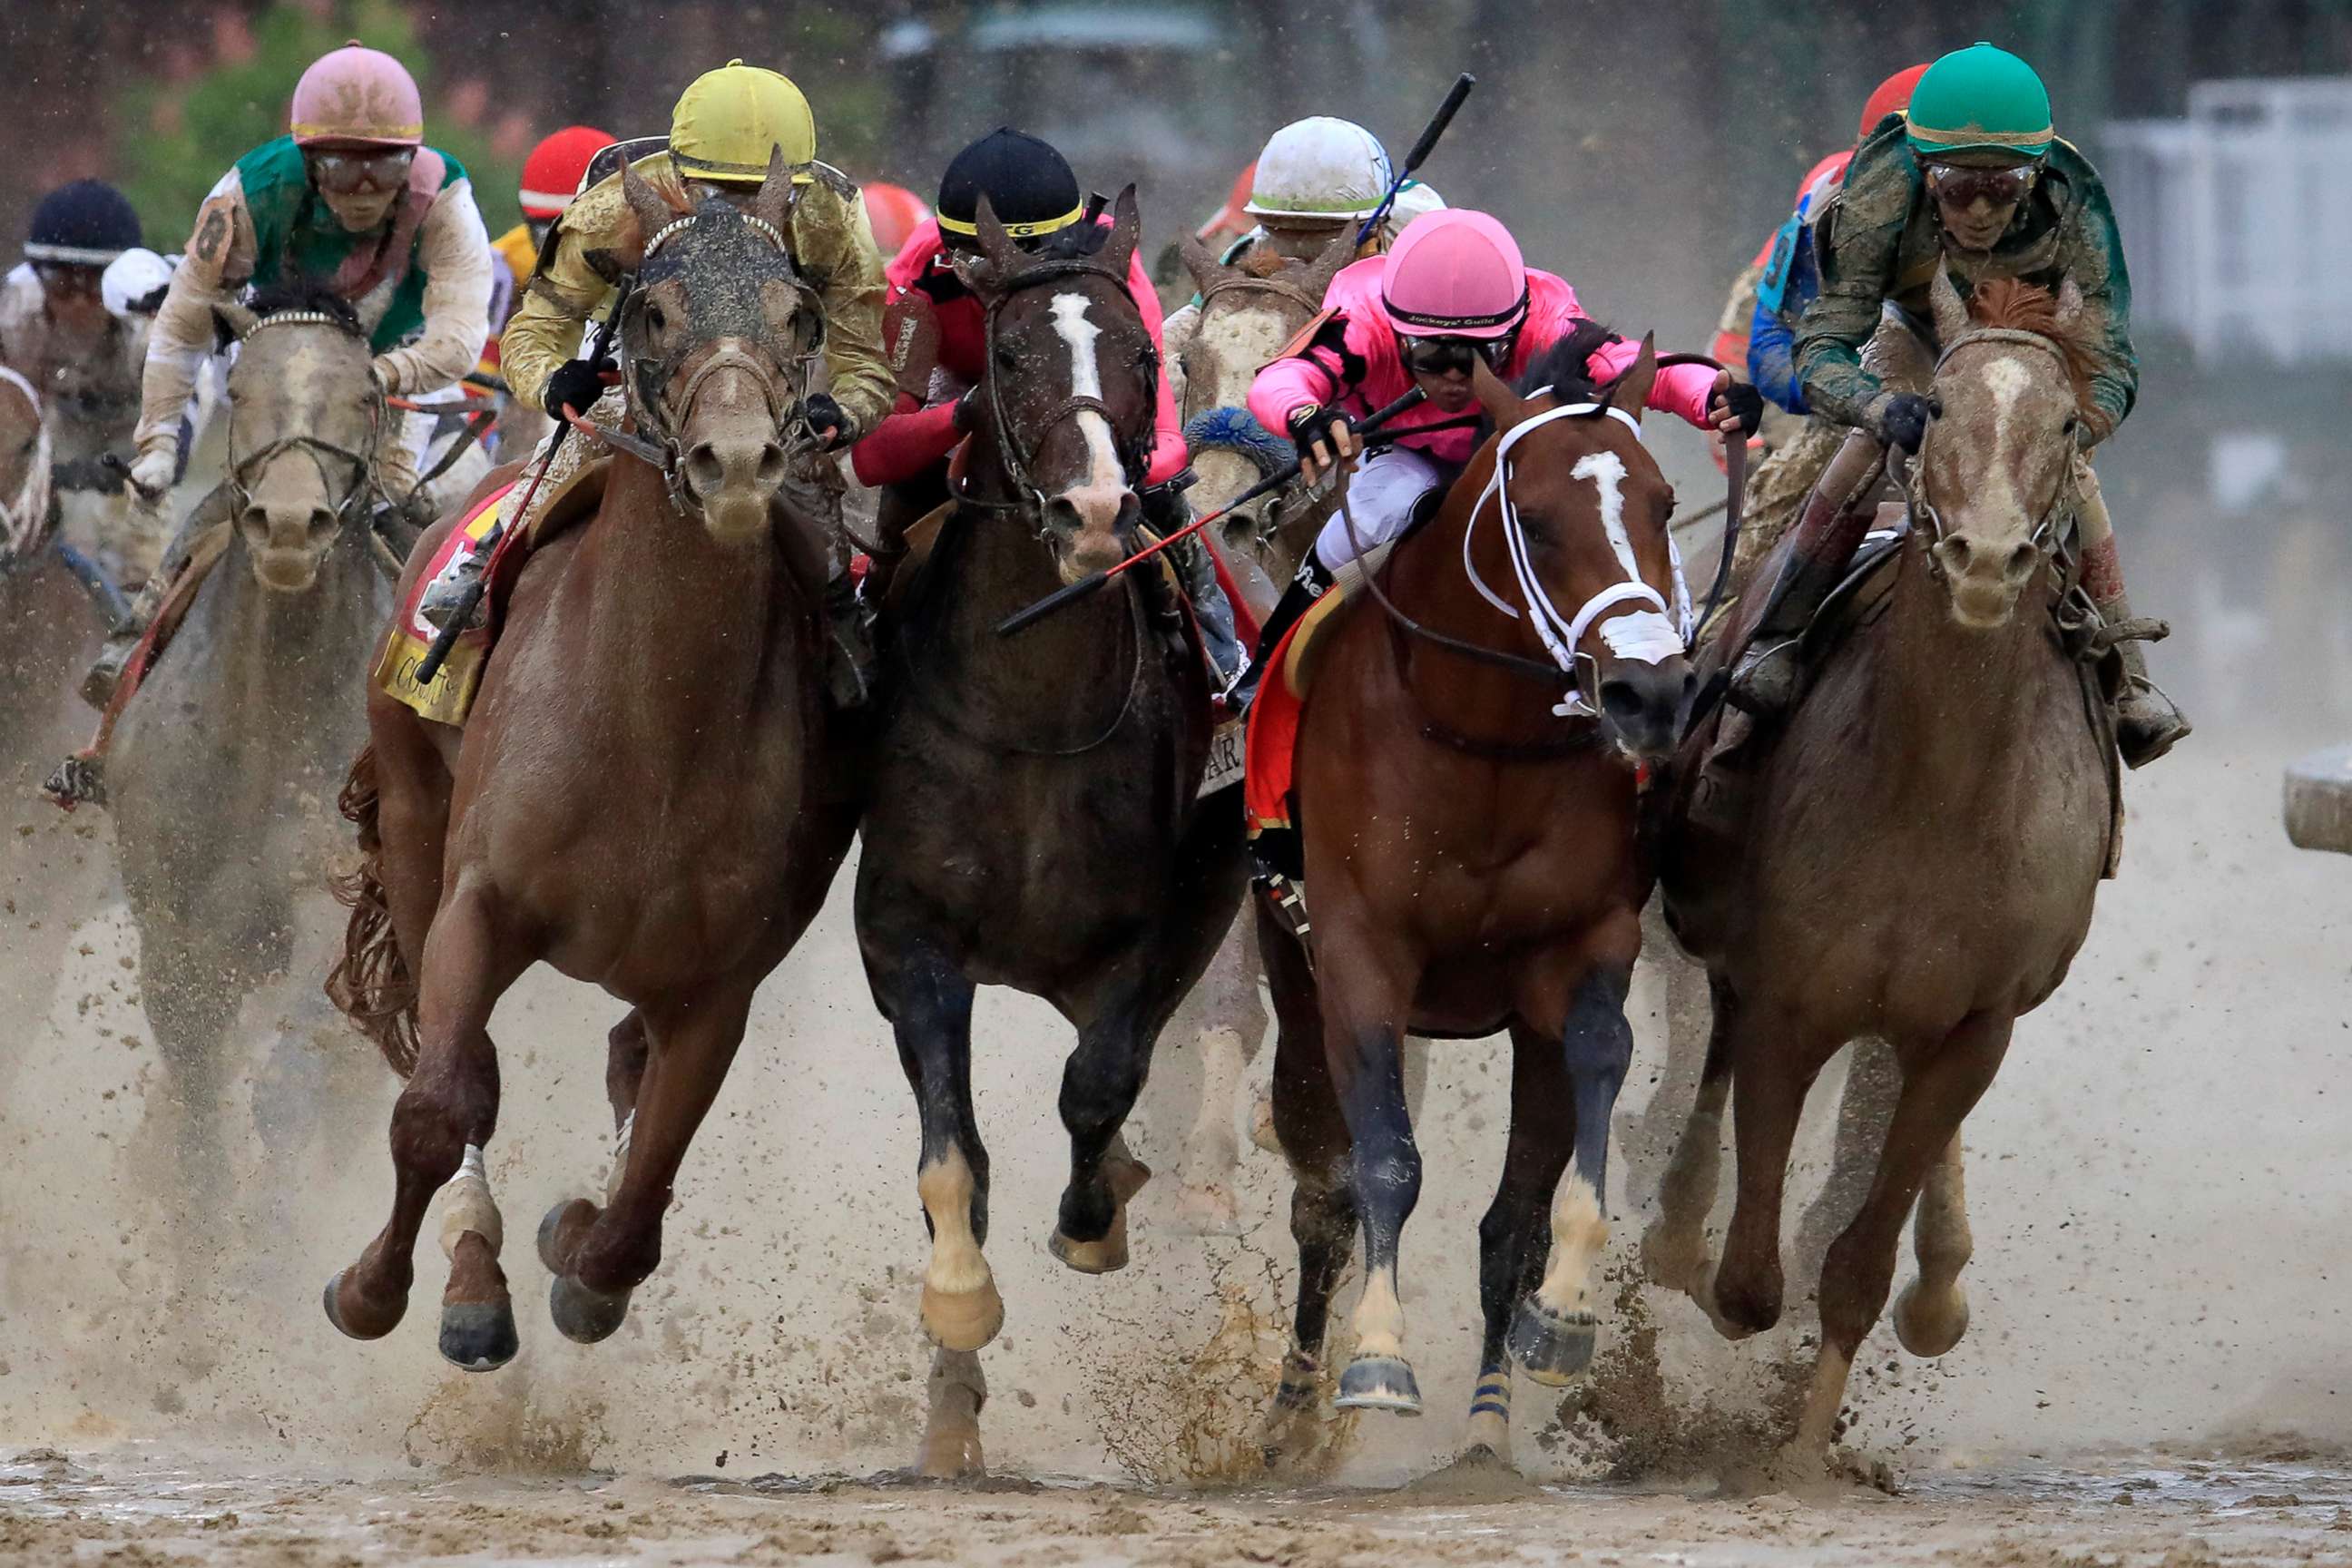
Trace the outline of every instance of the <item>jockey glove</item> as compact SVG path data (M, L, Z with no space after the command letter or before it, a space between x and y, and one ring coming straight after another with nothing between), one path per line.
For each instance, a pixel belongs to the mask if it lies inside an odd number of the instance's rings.
M1926 398L1916 394L1901 393L1891 395L1878 416L1877 433L1882 440L1915 456L1920 448L1930 415L1930 407Z
M1738 418L1740 433L1744 436L1753 436L1760 424L1764 400L1759 389L1751 383L1733 379L1722 395L1722 406Z
M1310 405L1293 413L1288 419L1288 432L1301 458L1306 458L1318 441L1328 443L1329 427L1335 420L1344 420L1346 416L1325 410L1321 405Z
M561 426L564 420L563 409L568 405L574 412L584 416L604 391L600 367L593 361L574 359L560 366L550 377L542 396L542 407Z
M810 393L803 401L803 414L813 429L819 433L821 447L826 451L835 451L851 444L856 434L838 403L825 392Z

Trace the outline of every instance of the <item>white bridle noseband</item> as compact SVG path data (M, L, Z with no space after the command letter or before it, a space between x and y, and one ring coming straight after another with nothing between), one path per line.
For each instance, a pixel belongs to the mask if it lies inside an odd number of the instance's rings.
M1679 553L1670 535L1667 541L1675 601L1671 608L1658 592L1642 580L1621 524L1611 529L1611 543L1627 578L1594 594L1572 616L1563 616L1551 601L1532 565L1527 535L1509 493L1509 456L1513 446L1533 430L1559 419L1603 414L1624 424L1640 440L1641 426L1637 417L1613 406L1587 402L1555 407L1531 416L1504 434L1497 445L1492 474L1463 533L1463 561L1471 584L1486 600L1507 617L1519 618L1521 610L1493 592L1479 576L1471 553L1477 522L1490 500L1496 502L1515 576L1530 621L1549 655L1571 681L1570 695L1552 710L1561 717L1591 716L1595 712L1580 678L1578 644L1598 618L1628 604L1645 604L1654 607L1619 615L1600 625L1599 634L1614 656L1654 664L1687 652L1695 617ZM1613 497L1603 481L1602 509L1605 523Z

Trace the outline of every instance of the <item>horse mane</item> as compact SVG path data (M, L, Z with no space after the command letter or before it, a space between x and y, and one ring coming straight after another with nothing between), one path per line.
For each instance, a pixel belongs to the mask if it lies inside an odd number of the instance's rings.
M1247 276L1261 279L1275 278L1288 269L1310 269L1313 263L1295 261L1276 251L1270 245L1253 248L1238 264L1239 269Z
M1542 352L1513 385L1523 397L1549 386L1559 404L1597 401L1601 389L1593 377L1590 363L1592 354L1617 337L1606 325L1588 319L1580 321L1570 332Z
M2048 339L2059 348L2078 404L2088 404L2093 366L2091 344L2078 321L2062 319L2058 296L2050 289L2012 278L1990 278L1977 283L1967 304L1971 321L1981 327L2023 331Z
M354 337L366 336L354 306L321 279L298 278L284 282L267 285L255 290L248 306L257 320L266 320L278 315L298 311L327 315L341 328Z

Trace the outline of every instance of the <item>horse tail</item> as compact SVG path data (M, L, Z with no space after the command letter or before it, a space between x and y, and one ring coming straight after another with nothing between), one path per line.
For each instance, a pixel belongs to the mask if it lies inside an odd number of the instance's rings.
M397 941L381 875L382 846L378 829L380 797L375 753L372 742L356 756L337 804L343 816L356 826L361 859L353 871L332 878L334 896L351 910L342 953L325 983L326 994L380 1050L394 1071L404 1079L414 1069L419 1054L418 987Z

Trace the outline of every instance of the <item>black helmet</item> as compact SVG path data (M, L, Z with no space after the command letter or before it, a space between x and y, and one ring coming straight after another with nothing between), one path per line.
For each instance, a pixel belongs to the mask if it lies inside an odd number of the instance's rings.
M27 260L39 264L102 268L143 242L141 222L128 199L115 188L94 178L75 181L48 193L36 209L25 254Z
M942 180L936 206L937 222L950 245L970 244L976 234L976 216L980 197L985 194L997 218L1014 239L1029 240L1077 223L1085 210L1076 177L1064 156L1047 142L1002 126L967 146L950 163Z

